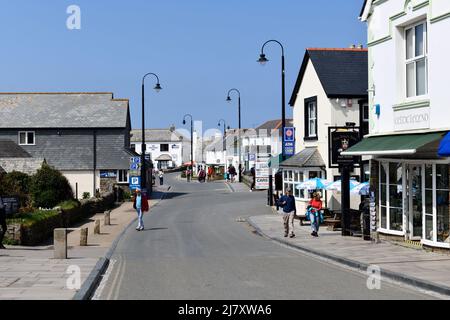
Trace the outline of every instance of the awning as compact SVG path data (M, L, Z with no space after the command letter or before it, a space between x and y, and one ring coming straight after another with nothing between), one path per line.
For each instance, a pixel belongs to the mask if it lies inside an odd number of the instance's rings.
M450 131L444 138L441 142L438 151L438 155L441 157L450 157Z
M164 154L160 155L157 159L156 157L155 161L172 161L172 157L170 155L166 154Z
M440 132L438 133L408 134L400 135L377 136L365 138L359 143L350 148L341 154L344 155L353 156L376 155L411 155L417 153L418 149L419 149L430 143L435 142L441 139L444 133Z
M306 148L301 151L295 155L281 163L279 167L286 168L321 168L326 166L326 165L318 149L319 148Z

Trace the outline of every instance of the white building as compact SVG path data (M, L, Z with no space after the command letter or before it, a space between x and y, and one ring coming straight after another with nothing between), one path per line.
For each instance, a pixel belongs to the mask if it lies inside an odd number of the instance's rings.
M174 127L166 129L146 129L145 132L146 152L151 155L151 158L154 163L154 167L158 169L165 169L181 167L183 164L184 154L190 150L185 150L185 142L186 138L176 131ZM142 153L142 130L133 130L131 133L131 149L140 154Z
M344 126L348 123L353 123L364 131L367 127L367 120L364 116L367 112L367 50L359 48L348 48L346 49L307 49L290 102L293 109L294 118L296 155L281 163L280 167L283 171L283 190L292 189L297 202L299 212L305 212L310 196L307 191L297 189L298 184L306 180L317 177L331 181L341 179L338 169L330 168L329 161L329 127L339 127ZM328 191L325 198L327 206L331 209L340 209L340 195ZM351 174L359 180L367 179L358 167ZM358 204L353 203L353 207Z
M450 220L449 204L450 194L449 180L450 176L449 164L450 158L438 157L438 149L443 136L450 130L450 122L448 76L450 72L450 64L448 58L450 23L450 1L446 0L376 1L366 0L360 19L368 24L370 111L370 133L364 141L349 150L348 155L358 154L371 155L372 188L375 192L377 213L378 235L395 239L419 241L424 245L433 247L450 248L449 224Z

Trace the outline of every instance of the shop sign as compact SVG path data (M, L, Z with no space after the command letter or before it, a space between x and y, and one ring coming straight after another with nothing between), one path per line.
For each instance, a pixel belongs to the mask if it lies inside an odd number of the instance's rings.
M345 156L340 154L361 141L360 137L359 128L355 127L342 128L333 127L335 128L329 128L329 146L330 150L329 154L329 168L336 168L342 165L357 165L361 162L361 158L357 156Z
M426 108L399 110L395 111L394 118L394 129L397 131L419 129L430 129L430 108L428 107Z
M100 173L100 178L117 178L117 171L113 170L101 170Z
M284 130L284 144L283 148L285 156L290 157L295 155L295 128L293 127L286 127Z
M269 167L269 163L271 156L270 154L257 154L256 156L255 171L255 188L258 190L267 190L269 187L269 176L270 172Z
M15 214L19 212L20 205L18 197L10 196L2 196L4 197L0 197L5 209L5 212L7 216Z

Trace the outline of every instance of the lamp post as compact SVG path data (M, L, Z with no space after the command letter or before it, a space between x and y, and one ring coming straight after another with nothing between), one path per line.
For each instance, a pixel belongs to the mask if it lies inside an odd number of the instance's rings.
M264 50L265 46L269 43L274 42L280 45L282 52L282 61L281 65L282 71L282 133L281 131L282 139L282 160L285 160L284 139L284 132L286 125L285 99L285 61L284 48L282 44L278 41L276 40L270 40L266 42L265 42L262 47L260 57L257 62L258 62L263 66L269 61L266 57L264 53Z
M231 102L232 100L230 95L233 91L237 93L238 93L238 123L239 125L238 130L238 153L239 159L238 164L239 176L239 182L242 182L242 177L241 156L241 107L241 94L239 90L233 88L228 91L227 99L226 100L227 102Z
M191 153L190 170L190 174L188 178L190 183L191 179L192 181L193 167L193 119L192 115L188 114L186 114L183 119L183 125L186 125L186 118L189 117L190 117L191 123Z
M147 186L146 162L145 157L146 150L145 137L145 80L147 76L152 75L157 78L157 82L154 88L155 91L158 92L162 90L162 88L160 84L159 78L156 74L152 73L147 73L142 79L142 139L141 162L141 191L144 192Z

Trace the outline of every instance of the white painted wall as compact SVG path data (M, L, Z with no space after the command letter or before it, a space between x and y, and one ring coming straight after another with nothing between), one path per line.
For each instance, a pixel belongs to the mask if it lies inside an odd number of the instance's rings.
M160 155L164 154L168 154L172 157L173 161L173 166L178 167L182 165L183 161L183 142L146 142L146 151L151 154L151 158L154 163L156 169L157 165L157 161L155 161ZM138 142L130 142L136 145L135 151L140 155L142 151L142 143ZM160 144L169 144L169 152L161 152Z
M334 176L340 176L338 169L332 169L328 167L328 158L329 154L328 147L328 127L333 126L345 126L346 122L355 122L358 126L359 122L359 105L357 99L353 99L352 107L341 107L339 102L334 99L329 99L326 94L323 88L319 78L311 61L309 61L305 72L303 81L298 93L294 109L294 125L296 129L296 153L308 147L317 147L326 165L326 176L328 180L332 181ZM304 115L305 103L305 99L309 98L317 96L318 124L318 141L304 141L305 130ZM328 206L333 209L340 203L340 194L336 193L328 192L327 195ZM357 208L359 204L359 199L352 199L351 204L352 208ZM352 175L360 175L360 170L356 168ZM303 207L302 202L298 206Z
M450 64L448 56L450 49L450 42L448 36L450 29L450 17L437 21L433 19L450 13L450 0L433 0L422 8L416 6L427 1L421 0L412 0L409 6L405 6L406 1L388 0L373 6L373 12L368 21L369 59L369 87L375 84L375 94L370 97L371 122L370 127L371 134L381 134L423 129L428 130L445 130L450 128L448 103L450 96L448 76L450 72ZM428 39L428 95L407 100L405 90L405 80L406 76L404 59L404 28L418 21L427 19ZM421 101L429 100L430 106L429 110L430 124L403 127L395 126L394 119L401 114L428 113L426 108L403 111L394 111L393 106L407 102ZM381 107L381 114L379 118L375 114L375 107L378 103ZM373 42L390 36L386 42L371 44ZM389 19L394 16L399 16L395 19ZM410 6L413 10L407 10Z
M83 193L85 192L89 192L92 198L95 195L94 190L93 171L62 171L61 173L67 178L72 188L75 198L76 196L76 183L78 183L78 199L82 199ZM100 173L98 170L96 173L96 189L100 189Z

